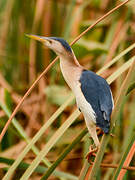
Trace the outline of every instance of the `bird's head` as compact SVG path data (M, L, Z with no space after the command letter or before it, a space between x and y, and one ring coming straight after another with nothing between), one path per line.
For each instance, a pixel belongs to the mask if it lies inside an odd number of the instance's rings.
M53 50L57 55L62 56L70 55L72 54L72 50L68 43L63 39L62 38L52 37L46 37L35 35L27 35L28 37L33 39L36 40L40 41L42 43L47 47Z

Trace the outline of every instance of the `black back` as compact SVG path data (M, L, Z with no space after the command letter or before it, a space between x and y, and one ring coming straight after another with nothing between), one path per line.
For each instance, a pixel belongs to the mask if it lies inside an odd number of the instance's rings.
M105 79L99 76L93 72L92 71L84 70L80 78L81 88L82 92L84 95L87 101L92 107L96 114L96 124L105 132L103 133L107 133L109 132L110 124L110 118L113 106L112 97L109 86Z

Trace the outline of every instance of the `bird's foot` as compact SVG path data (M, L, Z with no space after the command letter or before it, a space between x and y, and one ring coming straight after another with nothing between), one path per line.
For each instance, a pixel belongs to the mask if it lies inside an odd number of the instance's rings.
M93 148L92 144L89 149L89 151L87 155L86 154L86 159L89 160L87 161L91 163L91 160L90 160L92 156L96 157L96 152L98 151L98 147L94 148Z

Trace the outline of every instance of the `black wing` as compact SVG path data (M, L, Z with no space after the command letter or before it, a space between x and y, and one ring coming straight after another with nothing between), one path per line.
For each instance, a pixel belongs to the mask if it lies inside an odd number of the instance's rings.
M83 93L87 101L88 102L89 102L96 114L96 124L106 133L110 132L109 131L110 123L110 118L113 106L113 101L111 91L109 86L105 79L99 76L93 72L92 71L84 70L83 69L80 79L82 93Z

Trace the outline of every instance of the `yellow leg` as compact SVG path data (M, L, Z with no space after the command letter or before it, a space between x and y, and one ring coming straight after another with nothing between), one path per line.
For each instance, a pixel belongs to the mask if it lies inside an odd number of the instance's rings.
M93 140L96 147L96 148L93 149L91 144L88 154L87 153L86 157L90 163L90 158L91 156L95 156L95 152L97 152L100 146L100 144L96 131L96 125L94 123L90 123L88 126L88 122L87 124L86 122L88 130Z
M87 126L89 132L97 148L99 148L100 144L96 131L96 125L94 124Z

